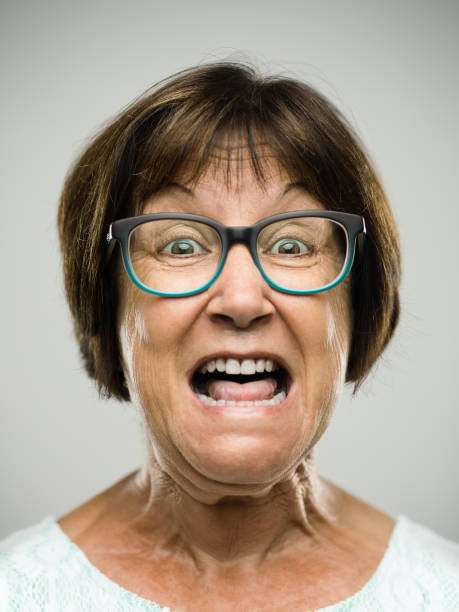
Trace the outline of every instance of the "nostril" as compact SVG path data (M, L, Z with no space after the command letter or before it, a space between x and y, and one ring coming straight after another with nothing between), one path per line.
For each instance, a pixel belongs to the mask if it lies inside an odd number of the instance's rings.
M221 313L214 313L209 315L212 322L228 327L235 328L233 327L244 329L256 327L266 324L271 318L271 313L262 314L254 317L247 317L243 318L240 316L232 316Z
M229 316L224 314L218 313L216 313L211 315L211 319L216 322L231 323L232 323L232 318Z

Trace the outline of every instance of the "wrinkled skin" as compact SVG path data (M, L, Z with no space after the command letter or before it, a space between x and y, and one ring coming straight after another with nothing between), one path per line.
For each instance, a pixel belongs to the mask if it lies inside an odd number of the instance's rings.
M286 295L270 288L261 277L245 245L233 244L220 277L209 289L198 295L181 298L165 298L142 292L131 283L121 266L119 272L120 303L118 321L123 363L131 397L145 425L147 454L142 468L61 521L61 525L101 570L123 586L159 603L185 611L206 609L233 610L244 597L249 610L261 609L268 598L272 610L320 607L344 599L363 586L379 562L393 526L393 520L319 477L314 470L313 448L327 427L344 382L352 325L348 280L324 293L307 296ZM263 218L281 212L322 207L302 187L288 187L290 180L273 164L262 187L247 165L229 185L223 172L211 168L195 185L173 186L148 199L143 212L187 212L204 215L231 226L250 225ZM218 354L224 356L269 356L285 364L293 381L290 393L278 410L270 414L260 410L241 417L236 410L209 411L199 403L188 382L199 361Z
M124 364L131 396L145 419L153 453L160 466L187 491L205 501L217 501L222 495L261 494L292 473L323 433L344 381L350 338L350 313L347 281L329 292L308 296L291 296L271 289L262 278L244 245L232 245L222 274L205 293L183 298L163 298L139 291L123 274L119 326ZM189 386L189 376L200 360L212 354L239 355L264 354L278 356L288 366L293 382L287 406L275 416L260 418L215 417L198 408ZM262 188L248 168L237 182L228 188L225 175L210 170L196 185L192 196L175 186L151 198L146 204L144 212L182 211L205 215L228 225L249 225L269 215L293 210L319 208L319 204L301 188L295 187L282 196L290 181L273 167L270 180Z

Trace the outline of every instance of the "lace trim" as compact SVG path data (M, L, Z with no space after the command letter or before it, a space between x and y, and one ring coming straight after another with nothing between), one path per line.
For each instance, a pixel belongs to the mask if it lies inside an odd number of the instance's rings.
M90 612L105 610L112 612L132 612L140 610L151 612L171 612L170 608L145 599L115 583L91 563L83 552L62 530L53 517L47 517L39 525L17 532L0 543L0 610L7 612L41 612L45 611ZM459 611L459 545L443 538L432 531L400 515L397 519L385 552L372 577L361 589L343 601L321 608L314 612L346 612L350 611L395 612L410 610Z

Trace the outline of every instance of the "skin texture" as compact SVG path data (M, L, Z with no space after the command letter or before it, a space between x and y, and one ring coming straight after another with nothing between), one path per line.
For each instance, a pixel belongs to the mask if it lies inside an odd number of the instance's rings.
M84 550L91 562L118 583L137 594L183 612L205 609L262 610L269 600L271 610L319 608L349 597L368 581L380 561L393 528L393 520L316 475L312 449L326 429L344 382L352 325L348 280L328 292L309 296L293 296L274 291L263 281L246 247L237 243L231 248L224 269L214 285L199 295L172 299L151 295L137 289L120 268L119 336L127 382L132 400L144 422L147 453L143 468L59 521L63 529ZM281 212L322 207L303 188L290 186L289 178L274 164L268 165L268 178L261 186L246 163L235 162L234 180L228 184L226 173L212 166L194 186L184 179L146 201L144 212L190 212L211 217L227 225L250 225L262 218ZM281 362L289 371L292 381L290 393L279 409L271 414L261 408L242 415L236 409L212 412L201 405L188 384L197 364L213 357L269 357Z

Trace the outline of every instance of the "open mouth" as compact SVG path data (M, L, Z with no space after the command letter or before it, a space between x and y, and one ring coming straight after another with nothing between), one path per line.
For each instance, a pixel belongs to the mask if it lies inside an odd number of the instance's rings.
M241 359L220 357L208 360L200 365L195 371L191 379L191 386L194 392L203 403L210 405L230 405L234 406L275 405L282 403L287 397L291 384L291 380L287 370L278 362L269 358Z

